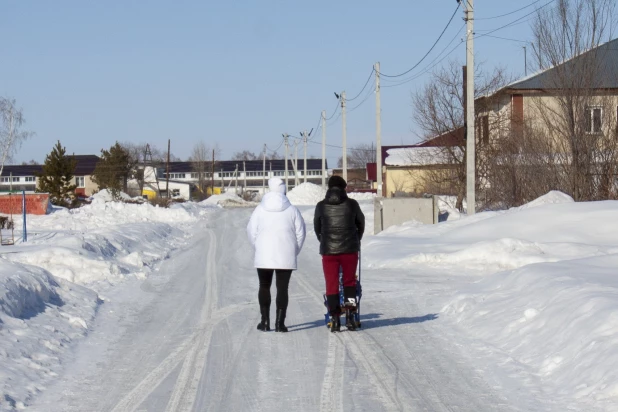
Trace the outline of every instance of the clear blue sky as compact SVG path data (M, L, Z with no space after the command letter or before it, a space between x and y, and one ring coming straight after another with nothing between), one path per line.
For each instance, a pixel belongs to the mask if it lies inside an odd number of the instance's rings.
M268 0L254 1L155 1L16 0L3 2L0 25L1 46L0 93L15 98L25 114L27 128L37 135L22 146L14 161L42 160L58 139L74 154L97 154L117 141L148 142L163 149L171 138L172 153L185 160L196 142L218 143L226 159L239 150L261 151L265 142L271 150L279 147L284 132L294 135L316 126L322 109L331 114L337 102L333 92L345 90L349 98L359 93L375 61L381 62L381 72L394 75L410 68L426 53L447 23L457 5L455 0L410 1L406 0L367 1L363 0L313 1ZM418 139L411 115L411 92L424 84L427 74L401 86L382 89L383 144L415 143ZM476 58L488 67L504 65L516 76L524 75L523 43L482 36L475 43ZM501 0L475 0L477 35L509 23L532 11L531 7L501 18L486 20L482 18L504 14L532 3ZM375 140L375 100L372 95L362 106L348 114L348 146ZM420 73L454 37L456 43L464 36L461 8L433 54L411 74ZM520 40L530 40L530 25L525 21L491 35ZM327 143L341 145L341 119L327 128ZM450 56L464 63L465 47L462 43ZM340 155L340 149L329 148L327 155L331 167ZM310 154L321 155L320 146L311 144ZM362 101L364 96L349 104L349 108Z

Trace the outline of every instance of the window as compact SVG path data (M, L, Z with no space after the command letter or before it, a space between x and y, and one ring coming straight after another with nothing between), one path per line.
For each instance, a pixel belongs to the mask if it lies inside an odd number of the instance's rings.
M76 179L76 184L78 188L84 188L85 186L85 177L83 176L78 176L74 179Z
M184 179L185 177L185 173L170 173L169 176L170 179Z
M488 115L481 115L476 124L476 129L477 139L480 145L489 145L489 120Z
M18 182L20 181L20 177L12 177L12 182Z
M220 172L219 174L218 172L218 177L221 178L230 178L234 176L234 172Z
M601 133L602 129L602 107L590 107L585 110L585 129L586 133L593 134Z
M10 177L1 177L0 180L2 182L8 182L6 183L10 182Z
M37 179L33 176L27 176L29 177L25 177L25 181L28 182L35 182L36 180Z
M172 189L172 195L173 197L180 196L180 190L178 189Z
M265 174L261 171L248 171L250 172L246 172L248 178L249 177L261 177Z
M321 176L322 174L321 170L309 170L307 173L308 176Z

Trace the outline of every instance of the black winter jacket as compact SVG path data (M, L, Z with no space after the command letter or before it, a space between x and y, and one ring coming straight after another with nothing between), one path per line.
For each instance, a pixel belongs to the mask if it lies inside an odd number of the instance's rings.
M325 255L330 255L359 252L360 248L360 241L363 235L365 227L365 218L357 201L353 199L348 198L344 189L335 187L328 190L324 199L317 204L314 216L314 229L320 243L320 254Z

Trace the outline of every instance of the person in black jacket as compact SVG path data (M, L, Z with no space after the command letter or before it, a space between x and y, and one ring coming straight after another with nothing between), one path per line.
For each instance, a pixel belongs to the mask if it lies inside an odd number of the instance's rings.
M314 216L314 229L320 244L320 249L326 286L326 297L331 319L331 332L339 331L341 310L339 298L339 269L343 271L344 302L353 311L356 306L356 271L358 263L358 255L365 226L365 218L357 201L348 197L345 189L347 185L344 179L339 176L331 176L328 182L328 190L324 199L317 204ZM348 316L347 328L354 330L355 326Z

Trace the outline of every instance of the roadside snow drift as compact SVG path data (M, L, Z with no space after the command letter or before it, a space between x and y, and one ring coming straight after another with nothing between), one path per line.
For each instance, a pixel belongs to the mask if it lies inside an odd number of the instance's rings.
M45 388L46 383L61 372L64 353L76 340L86 335L99 305L106 299L113 286L129 279L141 279L150 275L160 261L168 256L170 251L186 242L184 228L218 210L216 206L187 203L173 206L169 209L154 207L148 204L128 204L110 201L110 197L104 194L96 197L92 204L75 210L60 209L47 216L28 216L28 243L22 243L19 238L15 246L2 247L0 258L0 411L25 409L32 397ZM21 218L15 217L15 226L21 228Z
M521 207L501 212L485 212L450 222L428 225L412 222L386 230L364 244L364 264L372 268L412 268L416 273L424 267L438 268L448 276L477 275L480 279L452 298L442 311L446 318L459 326L472 339L498 352L504 359L504 364L513 363L527 367L533 375L541 377L560 396L567 394L591 404L604 401L618 402L618 254L618 201L576 203L569 197L557 191Z

